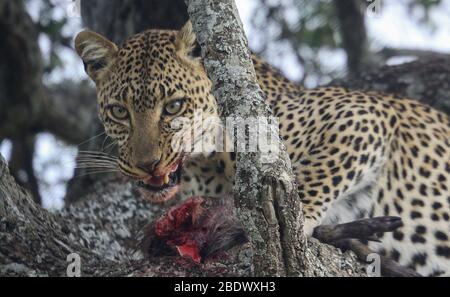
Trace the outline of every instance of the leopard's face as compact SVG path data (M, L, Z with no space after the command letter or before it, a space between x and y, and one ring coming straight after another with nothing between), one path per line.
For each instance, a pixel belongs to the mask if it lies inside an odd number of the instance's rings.
M177 191L183 163L192 148L185 146L192 143L192 131L203 131L203 125L193 119L200 113L204 116L217 116L217 104L211 92L211 84L199 60L190 54L196 40L189 23L180 32L160 30L151 30L137 35L127 41L120 49L107 39L92 32L83 32L78 35L76 42L77 51L84 61L87 72L96 84L100 115L107 134L117 142L119 149L118 165L122 173L136 180L143 191L144 197L154 202L163 202L173 197Z

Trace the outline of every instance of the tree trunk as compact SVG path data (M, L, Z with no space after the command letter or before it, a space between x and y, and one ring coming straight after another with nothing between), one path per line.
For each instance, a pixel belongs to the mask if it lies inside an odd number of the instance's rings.
M306 240L302 232L302 209L288 155L283 147L272 164L265 164L262 151L237 153L237 166L235 180L235 202L240 220L249 237L254 249L255 275L288 276L300 275L308 269L305 254ZM213 84L214 93L221 108L221 115L225 118L230 117L245 120L263 117L269 120L271 113L264 100L264 96L257 82L247 42L234 0L192 0L187 2L189 14L202 49L204 65ZM281 143L277 134L277 143ZM236 142L234 148L238 147Z
M365 21L365 15L363 11L364 5L363 1L359 0L333 0L339 25L339 31L342 39L343 47L347 55L347 65L348 71L351 77L356 77L359 73L365 69L371 69L383 61L370 52Z
M34 135L25 135L20 138L21 139L17 138L12 141L12 150L11 159L9 163L10 167L11 173L15 178L18 182L22 186L31 193L36 203L40 204L42 203L41 196L39 192L39 187L37 178L36 178L33 166L33 155L34 151L35 139Z
M11 170L18 179L21 184L32 192L36 201L41 201L37 179L34 174L32 163L34 156L34 139L37 133L46 131L51 133L68 143L76 145L88 139L93 125L101 126L97 118L97 109L93 89L86 83L69 84L65 83L55 86L44 86L42 58L38 42L38 33L35 25L26 10L23 1L9 0L0 0L0 33L2 40L0 47L0 143L5 139L9 139L13 144L13 157Z
M25 10L24 4L20 1L10 0L0 0L0 36L2 36L2 41L0 45L0 101L0 139L7 137L14 138L18 132L27 131L33 128L41 117L41 114L45 111L45 107L41 105L43 91L42 84L43 67L41 61L40 49L37 43L37 33L32 20Z
M45 87L42 82L43 69L41 52L38 43L38 33L32 20L24 6L23 1L7 0L0 0L0 33L2 40L0 47L0 55L1 59L0 68L0 141L7 137L13 141L16 137L20 138L28 134L34 134L44 131L49 131L69 143L78 143L83 141L87 135L95 111L96 103L91 98L93 93L87 84L74 85L66 85Z
M188 19L186 8L183 0L171 0L169 1L159 0L84 0L81 3L81 11L84 24L90 29L104 35L117 44L121 44L125 39L135 34L148 29L156 28L177 30L181 28ZM103 13L108 10L107 14Z

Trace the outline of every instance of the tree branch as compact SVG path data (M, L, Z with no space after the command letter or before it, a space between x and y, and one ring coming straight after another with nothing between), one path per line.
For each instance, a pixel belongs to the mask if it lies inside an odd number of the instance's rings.
M252 276L251 253L248 244L238 248L227 256L217 261L206 263L199 266L172 256L164 256L143 260L134 250L137 235L141 233L141 227L151 221L161 217L163 210L146 202L133 191L132 185L120 179L116 179L98 182L88 190L91 194L77 203L56 214L51 214L33 202L30 196L18 187L8 172L7 165L0 155L0 276L65 276L68 264L67 256L72 253L77 253L81 260L81 276L188 276L192 277L205 276ZM311 269L304 275L313 276L365 276L363 266L352 253L341 253L331 246L321 244L313 239L308 241L307 257L311 260Z
M438 57L445 58L449 58L450 55L446 53L437 52L435 51L418 49L408 48L395 48L385 47L376 54L380 56L385 60L387 60L393 57L407 56L411 56L419 58L440 58Z
M368 71L362 72L359 76L348 79L335 80L329 85L336 86L340 86L352 89L357 89L365 91L378 91L396 94L401 97L414 99L450 114L450 83L446 83L450 81L450 57L440 57L424 58L409 63L393 66L385 66Z

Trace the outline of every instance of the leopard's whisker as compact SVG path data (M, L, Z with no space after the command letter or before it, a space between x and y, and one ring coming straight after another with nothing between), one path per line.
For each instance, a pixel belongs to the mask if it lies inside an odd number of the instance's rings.
M114 162L118 160L117 158L98 157L93 156L79 156L75 159L78 160L84 160L101 161L109 161Z
M107 154L103 152L93 152L79 151L78 154L80 155L97 156L101 156L106 157L115 158L115 156L108 154Z
M119 160L115 159L107 158L87 157L79 157L75 159L77 160L75 161L79 162L84 161L90 162L88 161L97 162L104 162L115 163Z
M109 148L113 148L116 144L117 146L117 142L115 141L107 145L104 149L104 150L108 150ZM111 153L111 150L110 151Z
M110 161L102 160L104 161L98 160L93 160L81 159L83 160L78 160L75 162L73 163L78 164L99 164L108 165L112 165L116 166L117 164L117 162L115 161Z
M75 165L91 165L108 166L117 167L117 163L113 162L105 162L87 161L80 161L75 163L77 164Z
M90 138L87 140L77 145L78 146L84 145L85 144L107 133L105 132L103 132L99 134Z
M102 151L103 153L104 149L105 144L109 137L110 136L106 135L102 143L101 151Z
M77 157L76 162L95 162L112 163L117 163L117 160L113 159L105 159L89 158L78 158Z
M115 157L108 156L94 155L80 154L77 158L77 159L80 158L88 158L97 159L112 160L116 160L119 158Z
M93 151L83 150L79 150L79 153L90 153L94 154L103 155L110 156L104 152L100 151Z
M117 165L113 164L97 164L87 163L83 163L81 164L75 164L74 168L79 168L83 167L88 168L110 168L117 169L118 167Z
M99 174L116 173L121 171L119 170L100 170L98 171L94 171L81 174L75 176L75 178L77 178L89 175Z

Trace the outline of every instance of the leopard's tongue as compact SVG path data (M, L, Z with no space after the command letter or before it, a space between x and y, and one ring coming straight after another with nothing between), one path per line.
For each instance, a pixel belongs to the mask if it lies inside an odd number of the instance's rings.
M167 172L162 175L158 176L153 176L148 178L144 180L144 183L156 186L162 186L169 183L170 179L170 174L174 172L178 169L178 164L175 164L168 168Z

